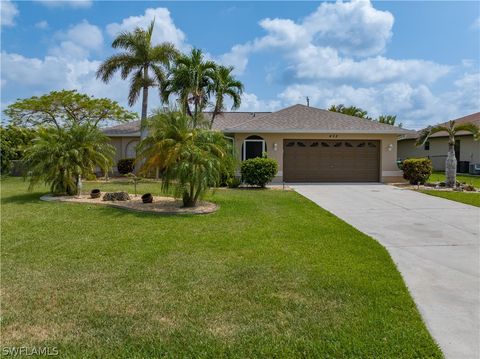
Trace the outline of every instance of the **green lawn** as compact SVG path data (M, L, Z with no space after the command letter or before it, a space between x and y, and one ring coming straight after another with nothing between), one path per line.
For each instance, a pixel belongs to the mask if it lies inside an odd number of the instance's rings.
M422 190L421 192L426 194L435 196L475 206L480 208L480 193L449 192L430 190ZM480 176L476 175L462 174L463 175L457 174L457 181L466 183L472 185L477 188L480 188ZM434 172L428 179L429 182L438 182L445 181L445 172Z
M17 179L2 180L2 238L1 265L2 315L2 346L57 346L61 357L76 358L227 358L441 358L442 354L426 329L401 277L385 249L375 241L294 192L269 190L218 190L209 198L222 206L217 213L197 216L163 216L130 212L108 207L66 203L45 203L38 199L45 189L27 194L25 183ZM159 185L143 183L140 191L158 193ZM103 189L124 189L124 184L97 185Z
M480 176L478 175L461 174L457 174L457 181L462 182L466 182L464 183L470 184L477 188L480 188ZM435 172L429 177L428 182L440 182L445 181L445 173L443 172Z
M456 192L451 192L431 190L421 190L421 192L426 194L443 198L454 201L460 202L466 204L472 205L473 206L480 207L480 193Z

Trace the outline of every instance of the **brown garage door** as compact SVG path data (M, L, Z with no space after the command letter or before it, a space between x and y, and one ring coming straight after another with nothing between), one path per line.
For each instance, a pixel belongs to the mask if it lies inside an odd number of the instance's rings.
M379 182L379 161L380 157L379 153L380 145L380 141L344 140L336 140L332 141L324 140L284 140L284 155L283 174L285 182Z

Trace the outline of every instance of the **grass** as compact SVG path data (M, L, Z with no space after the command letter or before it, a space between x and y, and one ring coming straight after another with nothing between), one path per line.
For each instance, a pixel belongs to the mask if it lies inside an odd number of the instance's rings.
M457 181L462 182L472 185L477 188L480 188L480 176L478 175L462 174L457 174ZM445 180L445 173L443 172L436 172L432 173L428 180L428 182L444 182Z
M480 207L480 193L451 192L440 191L430 190L421 190L420 192L430 195L435 196L454 201L478 207ZM457 181L466 183L471 185L477 188L480 188L480 176L476 175L462 174L457 174ZM434 172L428 179L429 182L440 182L445 181L445 172Z
M480 207L480 193L456 192L439 191L433 190L421 190L420 192L430 195L462 203L478 207Z
M63 358L146 358L150 357L183 358L307 358L441 358L442 354L428 332L400 276L386 250L375 241L294 192L269 190L218 190L208 198L221 205L219 212L209 215L163 216L130 212L108 207L68 203L46 203L37 198L46 191L43 187L32 193L26 193L26 184L19 179L2 179L2 238L1 265L2 315L2 346L56 346ZM97 187L104 189L133 189L125 184L87 184L85 190ZM145 183L139 185L139 191L159 194L159 184Z

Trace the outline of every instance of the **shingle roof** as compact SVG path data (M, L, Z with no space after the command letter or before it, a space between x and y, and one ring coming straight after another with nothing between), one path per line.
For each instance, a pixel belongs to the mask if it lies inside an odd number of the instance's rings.
M457 124L470 123L468 122L473 123L477 125L478 126L480 126L480 112L478 112L452 120ZM413 133L406 136L405 139L412 139L417 138L421 131L417 131ZM449 135L445 132L439 132L434 134L430 137L445 137ZM460 132L459 131L458 135L467 135L470 133L464 132L465 133ZM449 121L438 124L440 125L448 125Z
M226 128L224 132L255 132L259 133L266 132L278 133L297 132L304 132L323 133L327 132L348 133L371 133L394 134L406 134L412 131L398 127L343 114L298 104L251 120L238 125Z
M214 121L213 128L214 129L222 131L227 128L236 126L237 125L246 122L255 118L259 118L270 112L224 112L216 117ZM133 121L131 122L122 124L106 128L102 131L109 136L140 136L140 121ZM212 112L205 112L205 116L210 119L212 115Z

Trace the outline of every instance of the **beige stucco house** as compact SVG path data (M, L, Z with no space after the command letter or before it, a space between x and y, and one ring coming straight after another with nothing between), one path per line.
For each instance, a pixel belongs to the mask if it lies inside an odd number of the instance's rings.
M445 164L448 148L448 137L446 132L440 132L433 135L425 145L417 147L415 143L418 133L413 133L407 134L398 142L398 154L400 161L409 158L418 158L425 157L431 159L434 170L442 171L445 170ZM456 143L455 147L456 157L458 161L466 161L472 164L480 164L480 141L475 141L472 134L465 133L459 133L456 137ZM458 124L470 122L480 126L480 111L473 114L453 120ZM457 169L461 169L459 165Z
M233 141L238 161L260 156L264 153L278 162L279 170L274 182L387 182L401 180L402 173L397 166L397 141L399 137L408 135L413 132L398 127L302 105L295 105L272 113L262 112L227 112L215 119L214 129L221 131ZM105 133L112 138L112 143L117 149L116 160L129 157L135 157L135 148L140 138L139 121L106 128Z

